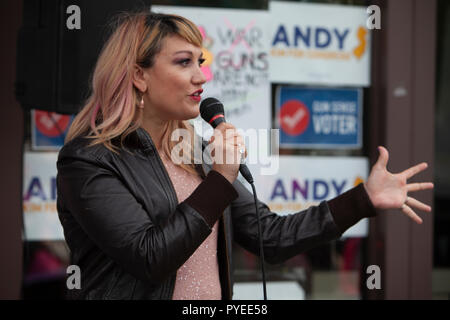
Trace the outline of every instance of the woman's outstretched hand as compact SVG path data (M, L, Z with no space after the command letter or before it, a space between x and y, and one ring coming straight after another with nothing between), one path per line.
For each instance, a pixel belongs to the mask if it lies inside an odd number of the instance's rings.
M387 164L389 156L388 151L383 147L378 147L380 155L372 169L366 183L364 185L371 201L376 208L381 209L401 209L401 211L420 225L423 221L415 212L412 208L416 208L427 212L431 212L431 207L407 195L410 192L424 190L433 188L433 183L428 182L420 183L412 183L408 184L406 181L429 166L424 162L405 170L400 173L394 174L387 171Z

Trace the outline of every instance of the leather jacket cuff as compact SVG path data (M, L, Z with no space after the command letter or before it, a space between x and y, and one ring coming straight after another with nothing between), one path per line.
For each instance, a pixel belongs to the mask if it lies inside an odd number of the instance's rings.
M234 200L238 197L238 193L230 182L218 172L211 170L205 179L185 201L189 205L201 214L211 228L222 214L226 207Z
M328 202L331 213L336 224L342 233L355 224L363 218L376 216L377 212L370 199L362 183Z

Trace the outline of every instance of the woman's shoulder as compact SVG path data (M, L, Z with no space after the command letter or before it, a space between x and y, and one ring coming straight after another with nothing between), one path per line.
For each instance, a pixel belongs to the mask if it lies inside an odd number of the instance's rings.
M112 152L101 143L92 145L93 140L86 137L77 137L64 144L64 145L60 150L58 156L58 161L62 160L66 158L70 158L90 160L98 160L102 157L109 152Z

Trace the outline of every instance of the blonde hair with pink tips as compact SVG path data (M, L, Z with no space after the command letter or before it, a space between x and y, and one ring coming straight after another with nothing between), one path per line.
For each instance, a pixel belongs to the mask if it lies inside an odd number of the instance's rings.
M117 153L118 147L112 143L113 139L119 137L122 147L125 137L140 127L142 118L142 109L138 107L142 94L133 84L132 77L135 64L143 68L149 68L153 65L155 55L161 51L163 40L170 35L179 35L190 43L202 47L202 35L196 26L190 21L180 16L154 13L148 11L135 13L122 13L116 21L114 31L105 44L98 59L93 75L91 93L85 105L75 118L67 134L66 143L75 138L81 136L92 139L91 145L100 144ZM163 151L169 159L173 146L179 142L172 142L170 138L172 131L178 128L188 129L191 134L192 140L182 142L188 144L193 156L193 146L194 130L188 121L174 120L169 123L163 138ZM190 172L195 173L194 164L181 164L180 166Z

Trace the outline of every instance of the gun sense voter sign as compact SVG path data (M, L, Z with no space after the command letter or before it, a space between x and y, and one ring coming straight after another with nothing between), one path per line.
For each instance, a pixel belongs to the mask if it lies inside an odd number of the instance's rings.
M277 88L276 97L277 120L280 131L280 145L283 147L323 149L345 148L352 149L361 148L361 135L362 109L361 105L362 93L361 89L338 89L316 88L286 87L281 86Z

